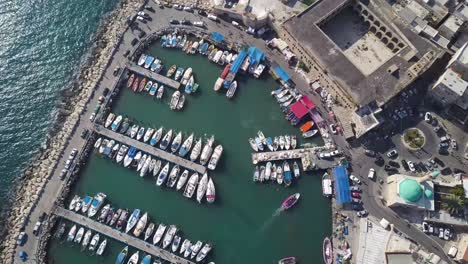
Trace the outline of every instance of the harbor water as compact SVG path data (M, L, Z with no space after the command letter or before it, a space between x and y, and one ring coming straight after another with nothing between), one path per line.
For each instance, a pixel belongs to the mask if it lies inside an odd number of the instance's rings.
M302 173L301 177L288 189L276 184L257 184L252 181L254 167L251 160L251 149L247 139L254 136L259 129L267 136L278 136L282 134L297 134L300 143L311 142L318 143L319 139L304 141L300 136L298 128L293 127L285 120L279 106L269 93L279 85L266 74L259 80L242 75L238 77L238 88L234 98L230 101L224 96L225 91L215 92L212 86L223 69L199 55L187 55L181 51L162 48L157 44L149 48L149 54L158 56L168 69L173 63L186 68L192 66L196 81L201 86L195 95L186 95L186 104L182 112L174 112L169 109L170 94L174 91L166 89L163 102L123 87L113 107L113 112L127 116L145 127L173 129L184 132L186 138L191 133L204 138L214 135L216 144L223 144L224 151L216 170L209 173L215 183L217 196L214 204L198 204L195 199L189 200L173 189L157 187L152 176L140 177L135 170L125 168L111 160L103 157L96 152L91 155L87 164L81 172L73 193L83 196L104 192L114 207L134 209L138 208L149 213L153 222L177 225L181 231L182 237L211 243L215 246L207 259L223 264L252 263L276 263L281 257L296 256L301 263L322 263L322 239L331 232L331 211L329 201L321 195L321 172ZM79 246L54 240L49 251L49 260L53 263L114 263L118 252L125 246L112 240L104 257L91 256L85 252L81 252ZM302 194L299 204L289 211L278 213L278 209L285 198L296 191ZM136 250L130 248L130 255Z

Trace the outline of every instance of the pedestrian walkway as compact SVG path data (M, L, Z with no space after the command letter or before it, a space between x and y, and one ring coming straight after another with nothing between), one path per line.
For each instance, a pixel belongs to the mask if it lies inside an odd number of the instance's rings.
M278 151L268 152L264 152L252 153L252 162L254 165L262 162L275 161L291 160L296 159L300 159L302 164L303 171L311 170L324 169L328 169L334 167L338 162L334 158L324 159L318 159L316 154L319 150L324 148L322 147L314 148L304 148L289 150Z
M135 72L139 74L140 75L142 75L168 87L170 87L176 90L180 87L180 83L178 81L169 78L160 74L156 73L130 62L129 62L126 67L129 71Z

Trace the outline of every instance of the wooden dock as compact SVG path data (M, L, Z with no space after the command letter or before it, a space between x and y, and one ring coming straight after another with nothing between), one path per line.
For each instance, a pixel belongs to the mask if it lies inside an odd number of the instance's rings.
M118 133L106 128L101 125L94 125L94 130L99 134L106 137L127 145L132 146L140 150L153 156L180 166L199 173L203 174L207 171L206 167L192 161L173 154L152 146L148 144Z
M128 63L126 67L129 71L135 72L139 74L147 77L153 80L154 80L160 84L162 84L167 87L170 87L176 90L180 88L180 83L177 81L160 74L151 71L141 66L139 66L133 63Z
M57 206L54 211L54 214L65 219L95 231L106 236L119 241L139 250L139 251L148 253L153 256L157 256L171 263L182 264L194 264L194 262L187 260L159 247L140 239L98 222L92 219L71 211Z
M328 169L333 167L339 162L335 158L323 159L319 159L316 153L323 148L319 147L314 147L312 148L302 148L289 150L285 150L269 152L260 152L252 153L252 163L255 165L262 162L274 161L278 161L300 159L302 164L303 171L323 169Z

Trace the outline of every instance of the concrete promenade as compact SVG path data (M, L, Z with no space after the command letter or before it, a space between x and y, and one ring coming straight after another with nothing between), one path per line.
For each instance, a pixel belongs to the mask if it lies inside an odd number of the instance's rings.
M110 138L127 145L135 147L140 150L151 155L162 159L178 165L193 171L203 174L206 172L206 167L191 161L192 160L185 159L181 157L152 146L124 135L105 128L100 125L95 125L94 130L101 135Z
M129 62L126 66L126 68L130 71L138 73L140 75L142 75L154 80L161 84L165 85L166 87L170 87L177 90L179 88L180 84L179 82L173 79L169 78L165 76L151 71L135 64L131 62Z
M93 230L99 233L111 238L119 241L139 250L140 251L145 252L153 256L157 256L171 263L180 264L193 264L195 263L188 260L171 253L171 252L154 245L143 240L132 236L128 234L93 220L92 219L63 208L61 207L55 207L54 214L63 218L85 227Z

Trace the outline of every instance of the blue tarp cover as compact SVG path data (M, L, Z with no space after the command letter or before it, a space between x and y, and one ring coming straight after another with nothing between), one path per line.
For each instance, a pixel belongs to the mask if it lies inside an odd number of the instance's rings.
M349 181L346 168L346 167L342 165L338 166L333 169L333 173L335 178L335 187L336 199L338 203L347 203L351 202L351 199Z
M230 72L236 74L240 68L247 54L244 50L241 50L236 59L232 64L230 68Z
M217 42L222 42L222 41L224 37L223 35L217 32L213 32L211 36L212 39Z
M288 82L290 79L289 75L279 66L275 67L274 70L275 73L279 78L285 82Z
M248 50L248 54L250 58L250 61L251 65L255 65L263 60L265 56L263 52L259 49L255 47L250 47Z

